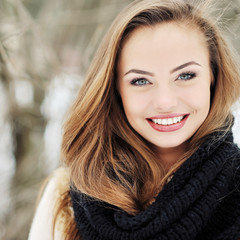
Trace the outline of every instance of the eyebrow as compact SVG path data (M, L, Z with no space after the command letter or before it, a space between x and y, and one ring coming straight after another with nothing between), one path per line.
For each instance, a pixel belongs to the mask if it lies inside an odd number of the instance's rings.
M190 62L185 63L177 67L170 71L170 73L173 73L190 65L197 65L202 67L200 64L194 61L190 61Z
M154 76L154 74L150 72L142 70L134 69L129 70L127 73L124 74L126 75L130 73L134 73L147 75Z
M200 64L194 61L190 61L190 62L185 63L175 68L170 71L171 74L186 67L190 65L197 65L203 67ZM149 72L147 71L136 69L132 69L130 70L126 73L124 74L126 75L130 73L144 74L145 75L154 76L154 73Z

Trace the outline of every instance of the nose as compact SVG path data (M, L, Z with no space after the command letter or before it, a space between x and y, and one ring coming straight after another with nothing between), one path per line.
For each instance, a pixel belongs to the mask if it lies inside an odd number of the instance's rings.
M159 84L159 86L157 86L153 95L153 103L155 108L159 111L164 112L168 112L172 111L176 108L178 101L178 99L176 91L175 92L174 86L172 86L168 84Z

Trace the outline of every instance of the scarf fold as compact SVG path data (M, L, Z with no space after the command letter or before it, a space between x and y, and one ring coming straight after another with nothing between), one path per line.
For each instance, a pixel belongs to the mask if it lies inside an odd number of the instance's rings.
M226 134L219 132L211 134L208 138L190 158L186 160L173 177L170 182L166 184L156 198L155 202L148 208L134 217L121 210L106 203L100 202L80 193L70 189L75 220L79 231L84 240L160 240L168 239L172 240L215 239L221 239L236 240L240 239L240 169L239 171L240 156L239 149L233 142L232 132L230 131Z

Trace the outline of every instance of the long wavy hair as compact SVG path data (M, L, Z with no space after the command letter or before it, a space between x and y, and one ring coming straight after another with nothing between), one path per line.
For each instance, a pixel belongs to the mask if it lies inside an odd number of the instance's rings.
M220 31L213 20L205 14L208 7L201 5L195 6L184 0L147 0L143 1L135 1L122 11L112 24L97 52L86 76L85 83L81 88L64 127L62 146L63 164L70 170L71 182L75 189L92 197L118 207L123 210L133 215L138 213L149 205L165 183L167 178L174 173L185 160L195 152L206 136L215 131L227 131L233 120L231 112L231 106L240 97L240 80L236 64ZM116 86L117 78L116 66L121 48L125 40L132 31L141 26L152 26L164 22L176 22L188 25L189 28L198 29L204 36L208 47L212 74L211 101L210 111L205 121L188 142L188 150L167 173L157 159L154 148L131 127L126 118Z

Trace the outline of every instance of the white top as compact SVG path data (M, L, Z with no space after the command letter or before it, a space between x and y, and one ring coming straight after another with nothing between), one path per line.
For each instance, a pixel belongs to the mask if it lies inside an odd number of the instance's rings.
M59 197L60 192L59 187L59 181L61 185L62 185L64 181L64 175L61 175L62 170L58 169L53 175L53 176L48 183L46 187L42 197L36 210L30 230L28 240L58 240L63 240L62 234L58 228L54 228L54 239L53 238L52 230L53 224L53 216L54 208L56 201ZM66 172L64 169L65 174L66 176Z

